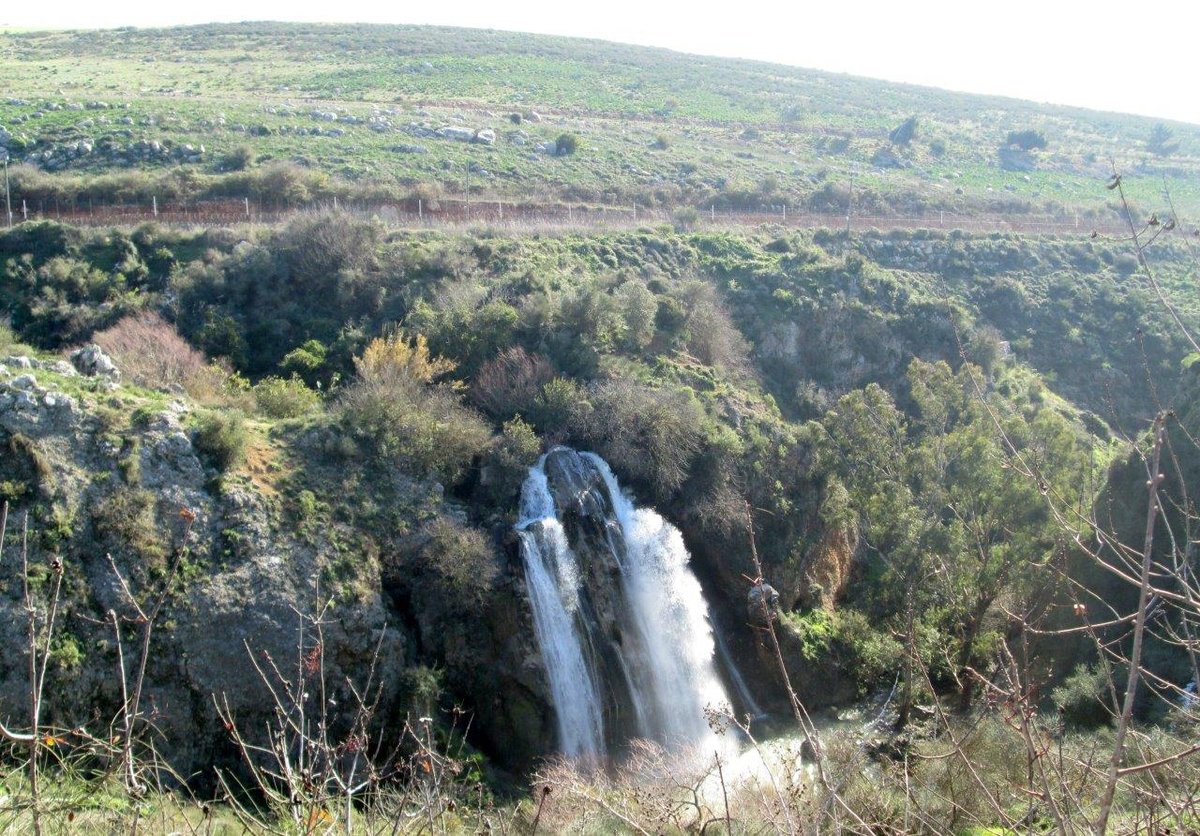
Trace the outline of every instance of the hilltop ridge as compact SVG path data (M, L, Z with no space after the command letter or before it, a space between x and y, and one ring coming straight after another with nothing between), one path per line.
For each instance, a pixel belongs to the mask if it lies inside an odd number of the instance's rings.
M455 197L469 191L481 198L567 200L613 205L755 208L784 205L817 211L920 216L932 212L1114 216L1097 186L1116 168L1141 174L1129 197L1146 213L1163 211L1163 185L1178 208L1189 209L1199 201L1200 127L1145 118L932 89L739 59L705 57L608 42L446 27L257 23L67 32L0 32L0 62L9 94L0 104L0 139L14 160L16 189L38 200L110 202L216 196L274 196L295 205L341 197ZM282 188L246 183L249 174L285 165L299 170ZM135 174L160 180L99 190L74 181ZM557 140L569 134L578 144L567 154Z

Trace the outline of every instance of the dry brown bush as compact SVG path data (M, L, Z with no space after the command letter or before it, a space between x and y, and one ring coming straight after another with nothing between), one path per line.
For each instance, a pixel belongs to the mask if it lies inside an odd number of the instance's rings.
M113 359L125 378L145 387L173 391L183 390L198 400L210 400L221 392L226 374L208 363L203 354L188 344L171 325L155 312L142 312L124 318L109 328L94 334L93 341Z
M506 350L483 365L472 383L470 395L473 402L494 418L504 420L523 413L534 404L544 385L554 377L554 369L546 358L539 354L530 354L517 345Z

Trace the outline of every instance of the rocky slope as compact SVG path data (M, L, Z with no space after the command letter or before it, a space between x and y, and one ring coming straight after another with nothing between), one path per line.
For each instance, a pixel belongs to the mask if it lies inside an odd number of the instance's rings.
M25 717L27 623L21 599L20 533L28 518L30 577L40 620L47 614L51 560L62 560L65 574L48 676L46 721L101 734L120 707L121 682L112 613L119 619L127 669L137 652L136 611L123 582L146 610L166 587L166 605L153 626L143 705L156 747L180 774L189 775L226 761L232 754L214 700L226 701L240 729L252 736L275 722L274 706L256 667L275 665L289 677L297 670L301 635L309 654L318 637L310 619L329 601L320 636L331 725L347 722L355 708L351 684L362 690L371 677L380 697L374 726L382 739L395 732L408 710L429 709L428 694L415 693L413 671L435 668L455 699L465 700L483 740L506 764L523 764L552 744L546 698L518 578L492 547L486 553L496 569L486 589L467 602L445 594L444 579L422 562L433 524L452 524L456 513L442 499L440 486L393 473L371 484L378 496L398 497L394 531L347 527L330 508L340 501L361 511L363 495L324 493L317 483L329 477L321 429L280 429L254 437L245 464L220 474L197 447L193 402L120 384L116 373L85 376L66 361L15 356L0 362L0 486L11 507L0 583L0 716Z

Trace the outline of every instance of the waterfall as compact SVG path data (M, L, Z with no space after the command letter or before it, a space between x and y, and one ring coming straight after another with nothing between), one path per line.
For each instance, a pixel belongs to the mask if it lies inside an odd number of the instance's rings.
M533 470L522 490L521 519L518 525L535 628L549 679L559 727L560 746L571 757L595 756L602 751L603 732L594 674L575 638L572 623L579 606L579 577L576 560L568 545L561 525L557 519L544 471Z
M689 557L679 531L652 510L638 507L624 494L606 463L596 455L558 447L548 453L532 468L523 487L518 529L534 623L554 706L562 751L572 757L616 755L633 737L654 740L674 752L714 743L704 710L730 704L713 666L714 638L700 584L688 566Z
M721 631L714 622L713 633L721 661L741 701L743 710L749 712L752 722L765 716L765 713L753 696L740 670L736 664Z

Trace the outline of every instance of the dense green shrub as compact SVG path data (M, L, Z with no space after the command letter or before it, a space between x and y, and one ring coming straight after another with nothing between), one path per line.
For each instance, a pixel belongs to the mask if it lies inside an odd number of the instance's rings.
M567 156L575 153L580 146L580 139L576 134L567 132L562 134L556 139L555 150L557 156Z
M172 277L180 330L210 355L228 357L238 369L252 376L277 373L291 351L311 346L311 341L333 348L348 325L382 319L390 299L387 284L390 277L381 264L381 227L373 222L342 213L328 212L298 217L261 243L239 242L228 255L218 255L208 263L193 262ZM332 376L332 369L319 366L306 368L288 367L312 382Z
M618 379L595 384L587 390L586 401L575 405L573 422L576 433L588 441L622 476L635 479L651 487L657 498L667 497L680 487L688 475L692 460L702 445L704 416L700 405L690 390L667 387L657 389L625 379Z
M800 654L805 664L812 664L822 660L829 651L835 635L835 622L832 614L822 609L817 609L805 614L787 613L782 617L785 627L798 642Z
M281 361L280 366L283 371L299 377L310 385L317 385L321 382L322 373L329 357L328 348L318 340L309 339L300 346L287 353Z
M448 517L439 517L426 528L428 540L420 554L420 571L443 592L442 600L453 610L472 609L483 600L498 573L496 557L485 534L478 529L466 526Z
M489 501L497 507L509 512L514 508L522 485L531 467L541 452L541 442L531 426L518 417L506 422L503 426L501 434L493 443L484 457L483 466L485 477L481 478Z
M685 206L677 208L672 214L672 222L674 229L678 232L685 232L694 230L699 223L700 214L696 208L689 206Z
M1168 156L1178 151L1180 146L1179 142L1174 139L1174 132L1162 123L1156 123L1151 130L1147 142L1147 149L1157 156Z
M258 411L266 417L278 419L296 418L314 411L320 404L320 394L305 385L304 381L296 377L285 379L275 376L270 376L253 385L252 392Z
M584 398L582 387L572 379L560 377L556 377L544 384L536 397L530 416L534 424L543 435L562 436L567 432L573 416Z
M889 133L889 140L893 145L906 146L910 144L917 134L918 122L918 117L914 115L907 119Z
M80 343L87 340L95 330L106 327L124 316L139 310L147 304L149 297L135 293L125 274L116 269L104 270L90 260L68 255L56 255L39 265L27 254L20 258L8 260L0 274L0 300L11 314L12 324L26 340L45 347L55 347Z
M1027 129L1019 131L1010 131L1007 136L1005 145L1016 147L1026 151L1045 149L1048 144L1045 135L1041 132L1034 129Z
M624 342L627 348L634 351L642 351L649 347L655 336L658 301L654 293L641 281L629 280L618 287L613 294L623 315L625 322Z
M223 158L221 162L221 168L226 171L237 172L244 171L252 166L256 156L253 148L245 144L234 146Z
M197 417L194 443L198 453L207 460L209 464L222 473L237 466L244 460L248 439L244 413L237 410L206 410L198 413Z
M457 394L447 387L431 386L398 380L388 381L359 380L344 388L339 402L342 421L351 432L369 443L376 456L455 483L463 474L474 456L481 452L490 437L490 429L473 411L462 406Z
M451 385L437 384L432 381L456 367L452 361L430 355L425 339L418 335L412 342L395 335L373 341L356 362L360 377L343 390L339 401L341 419L349 431L370 444L376 456L453 483L461 477L473 458L483 450L491 435L487 424L472 410L463 406L458 393Z
M1081 664L1052 692L1051 697L1063 720L1068 726L1080 728L1094 728L1109 724L1113 718L1112 707L1106 702L1109 695L1107 677L1102 669Z
M864 693L877 686L885 684L895 676L897 661L902 658L904 651L900 642L889 632L872 623L862 612L849 608L841 608L835 612L836 634L849 650L848 658L845 663L850 675Z
M405 326L428 334L431 346L440 354L456 361L465 375L471 375L489 359L504 351L514 343L519 323L519 312L505 301L493 300L480 304L470 301L459 301L437 308L420 302L405 321Z

